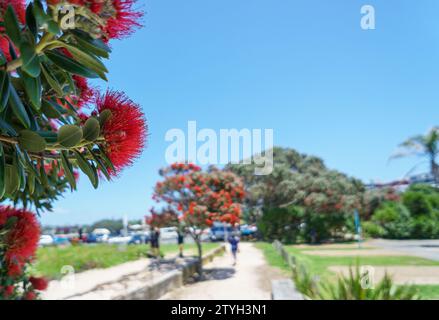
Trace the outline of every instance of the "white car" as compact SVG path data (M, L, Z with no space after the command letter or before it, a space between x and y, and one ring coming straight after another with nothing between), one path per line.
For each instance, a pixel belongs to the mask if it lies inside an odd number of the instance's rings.
M41 247L45 246L49 246L54 245L54 240L52 236L48 235L41 235L39 241L39 246Z
M108 239L108 243L111 244L119 244L123 245L124 244L128 244L130 241L132 237L130 236L125 237L123 236L120 236L116 237L111 237Z
M178 236L177 229L176 227L169 227L167 228L161 228L160 231L160 239L163 240L177 240Z

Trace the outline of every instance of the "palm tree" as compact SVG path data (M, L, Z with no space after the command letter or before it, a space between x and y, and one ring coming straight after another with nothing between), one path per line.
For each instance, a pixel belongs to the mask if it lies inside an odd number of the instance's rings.
M434 127L425 135L418 135L408 139L399 146L401 150L391 157L393 158L397 158L415 155L427 158L430 164L430 172L434 179L436 183L439 181L439 166L436 160L439 153L439 127Z

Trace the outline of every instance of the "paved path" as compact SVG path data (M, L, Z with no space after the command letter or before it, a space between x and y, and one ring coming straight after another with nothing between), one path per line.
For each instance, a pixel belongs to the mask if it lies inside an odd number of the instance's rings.
M404 253L433 260L439 261L439 240L386 240L381 239L377 240L372 240L368 242L373 246L379 247L401 253L402 254Z
M105 269L95 269L86 271L68 276L62 280L56 280L50 281L48 289L42 293L42 298L45 300L59 300L68 299L75 296L83 294L90 291L103 284L116 281L125 276L142 272L150 265L150 259L140 259L140 260L129 262Z
M168 300L267 300L271 298L271 280L285 277L280 274L280 272L268 266L261 251L256 248L250 243L241 243L237 266L233 267L230 251L223 256L217 258L205 267L205 273L207 280L193 284L191 284L167 294L161 299Z

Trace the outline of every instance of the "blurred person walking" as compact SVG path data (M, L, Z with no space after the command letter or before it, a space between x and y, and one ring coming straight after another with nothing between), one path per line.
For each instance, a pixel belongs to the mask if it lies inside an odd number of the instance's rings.
M176 232L178 233L177 239L179 248L179 257L182 258L184 257L183 250L184 252L184 245L185 231L184 229L180 229Z
M157 227L155 227L152 231L151 235L151 239L150 241L152 253L155 258L160 258L160 229Z
M240 239L238 235L231 235L228 240L230 244L231 248L231 251L233 259L233 266L236 266L237 262L237 254L239 251L239 245Z

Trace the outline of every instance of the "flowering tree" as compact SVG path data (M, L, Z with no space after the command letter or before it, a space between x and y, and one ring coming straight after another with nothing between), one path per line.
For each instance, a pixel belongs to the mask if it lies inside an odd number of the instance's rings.
M23 298L29 300L35 299L38 291L46 290L47 285L47 281L43 278L28 277L24 272L25 265L33 259L36 251L40 233L39 225L33 213L25 210L18 210L8 207L1 207L0 210L0 268L0 299L10 299Z
M123 93L111 90L101 93L87 82L91 78L107 79L107 70L103 62L112 53L108 42L130 35L138 26L142 13L133 10L134 0L34 0L27 3L23 0L0 0L0 201L37 209L51 209L51 203L67 189L75 190L79 172L84 173L96 189L102 177L109 180L119 174L122 169L131 164L143 149L147 128L140 106L132 101ZM32 213L3 206L0 210L0 263L1 267L0 296L16 298L31 291L25 287L20 291L12 292L11 285L21 282L26 287L31 280L23 278L24 266L32 257L38 238L38 225ZM26 243L26 250L9 258L10 252L17 252L14 243ZM36 289L45 287L33 279L32 288ZM31 293L26 298L33 298ZM14 242L7 240L14 238Z
M149 223L155 225L178 224L183 225L192 237L197 245L199 262L199 271L200 277L202 272L201 267L202 252L201 239L202 230L213 225L214 220L234 224L240 222L241 208L241 204L245 196L243 183L239 177L231 172L216 169L212 167L206 171L202 171L201 168L193 164L176 163L160 171L160 175L163 177L163 181L157 182L153 198L158 202L166 203L168 205L159 212L153 211Z

